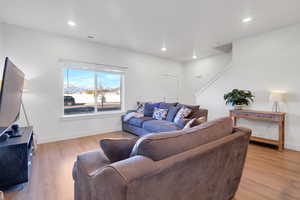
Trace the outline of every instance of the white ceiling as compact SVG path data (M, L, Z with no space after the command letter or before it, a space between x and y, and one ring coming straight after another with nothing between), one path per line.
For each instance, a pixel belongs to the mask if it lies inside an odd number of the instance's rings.
M192 59L193 52L195 48L199 58L218 53L213 47L228 43L240 38L292 24L300 22L300 0L294 0L0 0L0 16L5 23L14 24L69 36L87 39L88 34L94 36L94 41L159 56L181 61ZM242 24L242 18L253 17L253 21L248 24ZM72 28L67 25L67 20L74 20L78 25ZM168 51L163 53L160 50L164 41Z

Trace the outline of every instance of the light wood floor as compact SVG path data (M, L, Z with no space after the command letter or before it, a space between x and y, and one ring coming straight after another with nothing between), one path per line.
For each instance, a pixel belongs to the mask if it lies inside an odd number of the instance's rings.
M38 150L33 162L33 172L31 180L27 187L22 191L9 193L5 194L5 200L73 200L73 182L71 174L73 165L76 155L87 151L91 151L99 148L98 142L101 138L108 137L133 137L128 134L121 132L117 133L112 133L81 138L39 145ZM300 199L300 152L296 152L287 150L280 152L272 149L251 144L249 148L246 164L240 186L236 196L234 200L292 200Z

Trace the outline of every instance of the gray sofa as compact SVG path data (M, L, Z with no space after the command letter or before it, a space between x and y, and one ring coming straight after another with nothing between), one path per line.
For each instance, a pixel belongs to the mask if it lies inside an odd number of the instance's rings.
M147 116L140 118L136 118L134 117L129 120L125 122L123 121L124 115L122 117L122 130L133 134L138 136L142 136L151 133L167 132L172 131L180 130L181 128L174 123L172 117L171 119L161 120L156 120L151 117L153 116ZM206 122L208 114L208 110L206 109L199 108L199 106L186 105L177 103L170 103L172 104L165 103L161 103L162 107L160 108L167 108L171 106L175 106L179 109L183 106L185 106L192 109L192 113L186 118L190 119L204 117ZM131 111L127 111L127 113L131 112L135 112L137 110L129 110Z
M232 120L229 118L223 118L218 120L213 121L188 129L164 133L149 134L138 139L105 139L100 141L101 149L93 152L89 152L78 156L74 166L73 173L75 184L75 200L229 200L234 196L238 188L242 173L246 156L251 130L246 128L236 128L232 126Z

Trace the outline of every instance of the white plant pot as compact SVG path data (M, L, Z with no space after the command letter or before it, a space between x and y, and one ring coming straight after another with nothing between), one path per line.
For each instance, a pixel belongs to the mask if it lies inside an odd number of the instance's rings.
M242 110L244 106L245 105L236 105L235 104L234 109L238 110Z

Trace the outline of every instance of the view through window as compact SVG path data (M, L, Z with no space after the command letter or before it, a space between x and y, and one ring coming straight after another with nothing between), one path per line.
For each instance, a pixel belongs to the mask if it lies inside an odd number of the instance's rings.
M106 111L114 111L121 110L122 77L122 73L106 72L102 72L87 70L68 68L64 68L64 115L84 114L101 112Z

